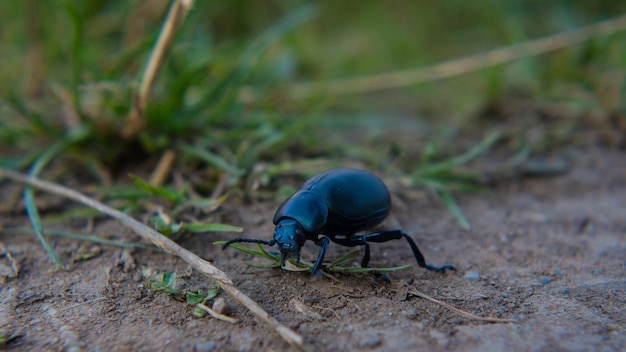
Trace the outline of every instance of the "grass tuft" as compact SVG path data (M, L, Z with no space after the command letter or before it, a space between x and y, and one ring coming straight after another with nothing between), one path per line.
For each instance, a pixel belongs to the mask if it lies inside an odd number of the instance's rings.
M369 267L365 268L351 266L359 259L360 253L357 249L331 262L323 262L321 270L327 273L370 273L381 274L409 269L410 265L386 268L373 268ZM247 263L249 266L261 269L268 269L281 267L281 258L279 254L266 251L261 244L257 244L257 249L253 249L239 244L233 243L229 247L252 256L262 258L270 263L266 265L259 265ZM313 263L309 263L302 261L298 263L293 259L285 260L285 266L281 268L289 271L299 271L312 272L313 267ZM219 241L212 243L217 246L222 246L228 241Z

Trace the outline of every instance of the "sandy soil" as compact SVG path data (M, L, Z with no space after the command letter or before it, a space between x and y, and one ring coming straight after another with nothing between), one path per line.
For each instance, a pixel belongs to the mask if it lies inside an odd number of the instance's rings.
M506 349L516 351L616 351L626 350L626 152L594 149L569 153L573 169L566 175L553 178L529 179L501 184L487 196L465 196L460 201L473 225L473 231L463 232L443 208L425 194L395 190L393 215L384 225L402 228L413 236L431 265L453 264L460 270L440 275L416 267L390 274L390 284L369 275L335 275L336 281L326 278L311 280L306 274L281 270L257 270L242 263L253 259L232 250L223 251L210 243L216 240L232 238L230 234L191 235L179 241L182 245L231 274L239 288L262 305L274 317L304 336L307 351L371 350L498 351ZM0 288L0 332L13 337L4 348L11 350L95 350L102 351L157 350L214 351L221 350L247 351L291 349L277 334L223 292L231 315L240 321L234 324L207 318L192 318L192 306L164 294L151 292L144 287L146 273L177 271L177 284L193 289L212 287L212 282L191 271L181 259L146 250L128 250L57 238L50 240L68 268L56 271L37 242L30 237L4 234L0 238L0 273L9 279ZM239 205L233 200L216 214L216 219L247 228L243 236L271 238L271 220L276 204L262 203ZM404 240L372 245L372 266L384 267L415 263ZM491 316L517 319L516 323L484 323L463 318L441 306L409 294L415 289L479 316ZM98 221L93 233L131 242L141 241L115 221ZM0 221L5 229L26 223L24 216L7 217ZM331 244L326 258L333 258L350 250ZM315 258L317 248L311 242L305 247L304 258ZM19 275L12 277L10 256L20 265ZM66 225L66 230L83 231L83 224ZM74 261L85 252L96 255L86 261Z

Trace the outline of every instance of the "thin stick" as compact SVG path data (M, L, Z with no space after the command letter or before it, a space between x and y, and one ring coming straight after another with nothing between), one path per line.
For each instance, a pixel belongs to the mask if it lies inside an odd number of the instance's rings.
M209 307L199 302L196 306L210 315L214 318L231 323L236 323L237 319L231 317L217 312Z
M285 96L294 99L302 99L317 95L323 95L327 96L365 93L408 86L442 79L467 73L494 66L576 45L595 38L606 36L626 30L626 14L619 17L576 29L500 48L486 52L439 63L429 66L346 79L335 80L324 83L306 82L290 85L285 91ZM254 100L255 95L252 88L247 88L241 91L240 100Z
M130 138L140 131L145 123L144 114L146 110L148 100L158 72L164 61L166 53L173 39L179 25L193 5L194 0L174 0L171 6L147 65L143 75L138 95L135 100L130 114L127 120L122 134L124 138Z
M171 172L172 166L176 156L176 152L172 149L167 149L163 154L158 162L157 166L151 175L148 181L150 185L155 186L161 186L165 181Z
M108 298L105 297L100 297L87 301L79 303L65 307L59 309L59 311L62 311L75 308L76 307L87 304L91 305L92 304L98 301L104 300Z
M448 304L438 300L416 290L412 290L407 293L417 296L421 297L443 306L456 313L457 314L469 319L477 320L486 322L503 323L514 323L518 321L511 319L490 318L477 316L454 307Z
M225 292L229 294L259 318L272 326L283 339L296 348L303 349L303 338L292 330L280 323L272 317L252 299L237 289L228 275L216 267L183 248L173 241L125 214L79 192L54 183L34 178L18 173L0 168L0 178L6 178L23 183L50 193L82 203L116 219L145 239L168 252L178 256L191 266L211 279L217 281Z

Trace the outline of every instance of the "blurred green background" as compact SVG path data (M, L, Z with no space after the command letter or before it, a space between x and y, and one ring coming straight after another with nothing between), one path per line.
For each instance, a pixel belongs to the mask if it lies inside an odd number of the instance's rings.
M171 2L162 0L140 1L40 1L1 1L0 52L0 140L3 166L25 168L50 147L59 144L60 155L78 165L89 165L92 174L111 172L114 177L139 161L155 162L164 150L173 148L181 152L175 167L209 173L210 189L221 172L232 174L231 185L251 184L249 177L259 165L271 165L264 184L278 173L304 165L292 162L322 158L332 163L356 162L375 170L415 176L424 161L441 160L474 147L493 130L505 131L511 153L545 151L547 146L570 143L578 127L613 128L616 117L621 125L625 109L623 84L626 65L626 34L621 31L562 49L444 79L359 94L326 94L322 89L302 99L291 99L289 93L295 83L332 81L423 67L571 30L626 14L626 3L617 1L280 1L197 1L179 29L152 91L145 116L148 124L133 138L121 138L141 76ZM547 120L550 131L537 134L532 127Z

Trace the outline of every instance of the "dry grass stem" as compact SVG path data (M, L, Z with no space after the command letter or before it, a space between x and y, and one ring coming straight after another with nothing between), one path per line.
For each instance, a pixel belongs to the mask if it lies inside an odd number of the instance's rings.
M207 306L201 303L197 304L197 307L201 309L207 313L214 318L231 323L236 323L239 321L238 320L229 316L219 313Z
M325 83L307 82L291 85L285 92L285 96L294 99L301 99L319 95L327 96L365 93L408 86L442 79L467 73L494 66L576 45L595 38L606 36L626 30L626 14L619 17L573 30L556 34L533 40L496 49L488 52L443 62L430 66L384 73L361 77L330 81ZM253 89L243 89L239 98L255 100Z
M310 318L317 320L322 320L325 318L316 312L311 308L304 303L294 298L289 301L289 304L297 311L307 317Z
M447 308L453 312L459 315L469 319L487 322L498 323L514 323L518 321L511 319L490 318L477 316L465 311L461 310L427 295L418 291L414 289L409 291L407 293L417 296L421 297L443 306Z
M296 348L303 349L302 337L273 318L253 300L235 287L231 279L226 273L182 247L173 241L125 214L79 192L51 182L29 177L25 175L0 168L0 178L7 178L34 187L52 194L76 201L95 209L118 220L143 238L168 252L178 256L195 269L219 283L222 289L247 308L260 319L271 325L283 339Z
M76 307L78 307L82 305L90 305L94 303L100 301L108 299L105 297L99 297L88 301L82 302L76 304L61 308L59 308L59 311L63 311L75 308Z
M193 0L174 0L171 6L166 19L162 28L143 75L138 94L134 102L133 107L124 127L122 134L124 138L130 138L136 135L143 127L145 123L144 113L146 110L148 99L160 68L164 61L167 52L173 39L177 29L184 18L193 5Z
M81 123L80 112L77 110L73 100L74 99L71 92L67 90L60 87L56 87L53 91L56 97L60 102L63 108L63 113L61 116L67 130L71 130L79 127Z
M149 179L149 184L153 186L161 186L167 179L172 169L172 166L176 156L176 151L169 149L164 152L159 161L155 169L151 175Z

